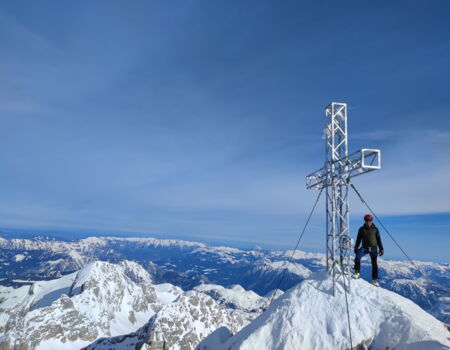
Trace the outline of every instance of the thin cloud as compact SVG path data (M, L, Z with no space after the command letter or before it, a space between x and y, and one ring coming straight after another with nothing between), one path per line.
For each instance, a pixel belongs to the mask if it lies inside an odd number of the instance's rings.
M386 140L390 139L395 136L396 133L392 130L375 130L375 131L353 133L351 133L351 137L352 139L361 140Z

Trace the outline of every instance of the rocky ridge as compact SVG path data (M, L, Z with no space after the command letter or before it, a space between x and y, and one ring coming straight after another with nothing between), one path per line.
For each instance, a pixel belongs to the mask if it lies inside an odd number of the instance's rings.
M160 298L147 272L139 265L129 261L113 264L98 261L87 265L77 272L55 280L37 282L30 286L24 286L15 290L2 289L4 298L0 306L3 334L0 339L0 349L33 349L39 347L60 349L72 348L76 345L86 345L102 336L110 336L129 332L140 327L161 308L161 304L171 300L166 296L171 293L173 301L183 291L174 286Z
M190 291L180 296L177 300L170 304L166 305L156 314L150 319L148 323L135 332L126 335L110 338L100 339L84 349L89 350L125 349L148 350L159 350L163 349L180 350L191 350L204 338L220 327L225 327L233 332L237 332L244 324L244 320L237 315L233 315L223 308L213 299L205 294L194 291Z

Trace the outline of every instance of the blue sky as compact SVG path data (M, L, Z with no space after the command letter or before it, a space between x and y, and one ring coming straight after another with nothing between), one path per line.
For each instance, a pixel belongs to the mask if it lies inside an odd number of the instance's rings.
M6 228L72 232L137 233L275 247L292 247L318 192L305 190L305 175L323 166L324 107L332 100L349 103L349 149L381 148L383 169L353 180L373 208L390 226L399 241L417 258L448 261L450 226L450 20L450 5L445 1L376 2L224 1L97 1L89 2L53 1L0 1L0 187L0 226ZM322 200L303 243L304 249L319 250L324 246L324 204ZM353 232L357 229L366 210L352 194L351 203ZM401 257L401 252L384 237L388 257Z

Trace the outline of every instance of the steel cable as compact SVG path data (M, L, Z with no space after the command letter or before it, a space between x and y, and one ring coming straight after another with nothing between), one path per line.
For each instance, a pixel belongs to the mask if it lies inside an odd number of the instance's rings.
M364 204L365 204L370 211L380 224L393 241L402 252L412 264L424 277L426 276L424 272L415 263L402 248L382 222L363 198L359 192L357 190L353 184L350 184L353 189L356 193L362 202Z
M292 253L288 261L288 263L286 267L283 271L281 278L278 284L276 289L275 289L270 302L269 307L271 305L274 299L276 292L279 288L280 287L290 263L291 263L294 255L298 247L307 227L314 211L323 191L323 188L321 188L313 207L310 213L304 226L300 236Z
M408 255L385 226L378 216L375 213L352 183L350 183L350 185L358 196L363 204L367 205L366 206L377 220L392 240L406 257L422 276L426 279L427 277L425 273L422 270ZM425 299L426 299L430 306L432 306L432 304L426 295L424 295ZM418 286L415 287L418 288Z

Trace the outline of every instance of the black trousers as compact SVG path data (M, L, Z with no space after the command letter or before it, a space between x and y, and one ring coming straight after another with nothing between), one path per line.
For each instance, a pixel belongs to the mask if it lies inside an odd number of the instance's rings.
M361 258L365 256L366 254L370 254L371 261L372 267L372 279L377 281L378 277L378 266L377 264L378 250L375 246L371 248L360 248L356 254L355 260L355 264L354 269L356 272L360 272L361 266Z

